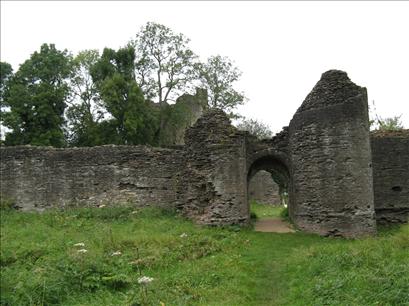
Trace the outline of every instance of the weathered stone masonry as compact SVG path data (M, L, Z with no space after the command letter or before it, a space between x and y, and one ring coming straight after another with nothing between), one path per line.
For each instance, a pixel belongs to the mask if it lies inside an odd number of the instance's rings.
M178 157L182 154L179 150L153 148L142 146L106 146L87 148L58 149L47 147L41 147L20 146L18 147L5 147L1 149L1 196L15 200L17 205L25 210L78 205L92 205L92 206L131 202L137 205L151 205L168 206L174 204L176 200L175 188L176 184L176 179L174 175L182 166L181 161Z
M25 146L1 148L1 197L13 199L21 209L39 209L77 205L115 205L122 203L130 203L137 206L153 205L174 208L197 223L210 225L245 224L249 222L248 185L253 176L260 170L268 171L282 190L288 190L290 218L299 229L323 235L354 237L370 235L376 232L376 223L408 222L409 209L409 132L369 135L366 89L352 83L343 71L327 71L322 77L294 116L288 127L272 138L260 141L248 134L237 130L222 111L210 110L197 120L194 126L186 131L185 145L172 148L154 148L143 146L105 146L90 148L61 149Z
M274 181L271 174L263 170L255 174L255 175L249 182L248 189L249 199L255 201L259 203L272 205L277 206L282 206L281 200L279 194L279 187Z
M289 131L292 178L292 204L291 217L300 228L326 235L330 234L335 235L349 233L372 234L376 230L374 212L371 160L371 151L369 137L369 123L366 90L352 83L344 72L338 71L330 71L323 74L321 79L307 97L290 122Z
M371 137L372 157L374 197L375 209L377 222L381 224L390 223L400 223L408 221L409 211L409 130L384 133L372 133Z

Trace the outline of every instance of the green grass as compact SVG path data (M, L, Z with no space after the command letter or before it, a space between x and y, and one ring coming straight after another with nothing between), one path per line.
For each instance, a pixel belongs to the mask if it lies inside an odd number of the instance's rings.
M282 212L285 208L282 206L274 206L267 204L260 203L256 201L251 201L250 204L250 211L252 215L259 219L259 218L274 217L281 217Z
M200 227L170 212L152 209L135 210L127 207L96 209L75 209L64 212L24 213L7 210L1 211L1 305L162 305L220 305L409 305L409 225L382 232L378 237L355 241L327 238L301 233L280 234L255 232L250 229ZM137 280L142 275L155 278L147 287L147 294ZM85 247L73 246L82 241ZM81 248L87 249L87 253L78 253ZM120 251L122 255L112 256L115 251Z

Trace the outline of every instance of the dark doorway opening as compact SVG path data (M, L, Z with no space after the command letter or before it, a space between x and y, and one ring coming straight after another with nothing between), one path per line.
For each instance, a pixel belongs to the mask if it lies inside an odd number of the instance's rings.
M274 156L268 155L259 158L252 163L248 172L247 181L247 192L250 217L255 225L257 231L257 224L263 223L263 225L284 222L289 222L290 196L290 174L286 165L282 160Z

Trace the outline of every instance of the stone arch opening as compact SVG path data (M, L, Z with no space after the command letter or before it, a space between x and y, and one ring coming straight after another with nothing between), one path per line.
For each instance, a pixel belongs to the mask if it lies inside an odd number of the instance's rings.
M291 211L290 205L291 193L291 178L289 168L286 159L279 155L273 154L271 152L267 152L264 154L260 154L254 157L248 169L247 178L247 202L249 214L250 214L250 204L251 196L249 190L250 183L255 176L262 171L266 171L270 174L272 179L278 186L278 192L280 200L280 205L288 207L289 211Z

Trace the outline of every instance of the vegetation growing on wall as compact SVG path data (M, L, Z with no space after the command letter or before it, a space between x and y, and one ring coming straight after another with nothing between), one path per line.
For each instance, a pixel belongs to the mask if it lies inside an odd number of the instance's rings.
M372 107L370 107L370 114L372 118L371 120L370 118L370 125L371 129L373 129L377 131L399 131L404 129L403 125L401 121L401 115L397 116L389 117L385 117L387 118L382 117L377 113L376 106L374 101L372 101Z
M192 115L190 110L186 104L182 102L171 105L166 105L163 112L165 124L164 129L161 129L160 139L160 143L167 145L178 144L180 141L178 133L181 129L183 130L189 126L191 122L191 117Z

